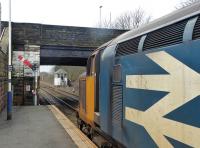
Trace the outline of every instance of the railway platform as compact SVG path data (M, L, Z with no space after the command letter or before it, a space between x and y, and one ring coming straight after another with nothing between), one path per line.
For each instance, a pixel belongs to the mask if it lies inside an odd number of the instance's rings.
M83 138L83 135L78 134L78 129L72 126L65 116L54 106L20 106L16 107L13 107L13 119L9 121L6 120L6 109L0 115L0 147L5 148L63 148L73 148L82 146L83 147L94 147L96 146L91 144L87 138Z

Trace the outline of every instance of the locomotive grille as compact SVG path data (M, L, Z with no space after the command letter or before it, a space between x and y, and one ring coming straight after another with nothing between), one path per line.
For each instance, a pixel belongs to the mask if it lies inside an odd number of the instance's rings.
M200 16L199 16L195 25L193 32L193 40L198 39L200 39Z
M185 20L165 27L152 32L148 34L146 38L144 43L144 47L143 50L148 50L148 49L160 47L172 45L182 43L184 29L187 22L187 20Z
M111 102L112 110L112 122L117 123L121 123L122 119L122 86L120 85L113 85L112 90L112 104Z
M138 45L140 40L140 37L132 39L131 39L127 41L120 43L119 44L116 50L116 56L123 56L125 55L137 53L138 49Z

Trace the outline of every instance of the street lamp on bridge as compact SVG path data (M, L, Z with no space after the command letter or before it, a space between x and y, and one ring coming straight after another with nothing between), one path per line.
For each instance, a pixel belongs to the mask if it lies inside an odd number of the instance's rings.
M99 6L100 12L100 23L99 21L100 25L100 29L101 27L101 8L104 6L101 6L103 5Z

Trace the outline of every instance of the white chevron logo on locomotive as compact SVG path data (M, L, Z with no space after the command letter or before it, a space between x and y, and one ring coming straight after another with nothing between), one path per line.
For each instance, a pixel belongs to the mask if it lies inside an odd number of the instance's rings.
M195 147L200 147L200 139L199 141L200 133L200 128L192 126L179 122L164 118L163 116L183 105L189 101L200 95L200 74L195 71L164 51L161 51L153 53L147 54L148 57L168 72L170 74L154 75L126 75L126 88L133 88L142 89L164 91L169 92L169 93L144 112L129 107L125 107L125 119L141 125L146 129L149 134L157 144L160 147L173 147L165 137L164 135L170 137L188 145Z

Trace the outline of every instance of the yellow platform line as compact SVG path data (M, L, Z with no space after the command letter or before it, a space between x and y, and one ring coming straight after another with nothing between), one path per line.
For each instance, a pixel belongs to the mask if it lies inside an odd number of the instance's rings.
M65 130L69 135L77 146L81 148L96 148L98 147L94 144L92 142L89 138L85 135L70 121L57 107L53 105L49 105L48 107L57 119L61 125L62 125Z

